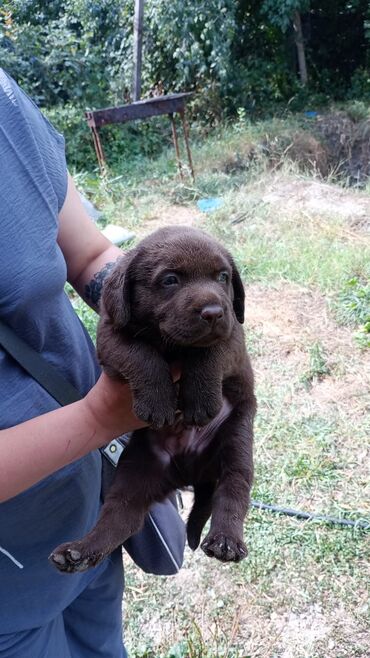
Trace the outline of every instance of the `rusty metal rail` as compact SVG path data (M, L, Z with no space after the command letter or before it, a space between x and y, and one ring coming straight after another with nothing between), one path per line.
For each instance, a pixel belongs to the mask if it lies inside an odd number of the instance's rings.
M179 114L181 119L188 161L192 178L194 181L194 171L189 140L189 128L185 113L185 104L187 99L193 95L189 92L159 96L152 98L121 106L105 108L92 111L85 112L85 116L92 133L96 153L100 168L104 173L106 165L106 160L100 137L99 130L103 126L115 124L123 124L131 121L147 119L155 116L168 115L171 121L172 129L172 135L179 172L181 179L183 179L183 170L181 162L178 138L175 119L175 114Z

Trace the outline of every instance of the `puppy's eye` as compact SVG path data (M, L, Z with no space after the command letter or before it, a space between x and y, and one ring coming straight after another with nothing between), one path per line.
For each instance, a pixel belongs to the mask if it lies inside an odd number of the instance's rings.
M218 273L217 278L218 281L223 283L227 283L229 279L229 275L227 271L222 271Z
M170 274L165 275L162 280L161 282L164 287L168 287L177 285L180 283L179 279L177 275L172 273L168 273Z

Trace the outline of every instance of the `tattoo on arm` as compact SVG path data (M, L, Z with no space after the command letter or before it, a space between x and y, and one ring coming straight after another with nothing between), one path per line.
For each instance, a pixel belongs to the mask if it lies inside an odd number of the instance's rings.
M116 263L114 262L108 262L100 271L96 273L92 279L89 284L85 285L85 298L87 302L98 308L102 290L103 283L106 277L109 275Z

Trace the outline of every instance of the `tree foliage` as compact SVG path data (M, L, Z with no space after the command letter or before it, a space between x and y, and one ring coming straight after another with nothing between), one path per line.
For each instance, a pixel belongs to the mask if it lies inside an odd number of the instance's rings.
M269 20L273 24L280 28L284 32L291 26L293 17L296 11L301 12L308 11L310 4L309 0L265 0L262 4L262 12L265 12Z
M370 77L368 73L370 22L370 0L186 0L146 0L144 16L144 45L143 92L148 95L160 82L167 93L182 90L198 91L195 107L208 119L242 107L251 112L264 111L277 103L303 104L309 94L320 102L328 96L342 98L360 90L366 95L370 90ZM3 0L0 10L0 62L41 105L48 107L70 104L91 107L121 103L129 99L131 86L134 0L34 0ZM305 93L300 89L292 18L297 10L300 14L310 85Z

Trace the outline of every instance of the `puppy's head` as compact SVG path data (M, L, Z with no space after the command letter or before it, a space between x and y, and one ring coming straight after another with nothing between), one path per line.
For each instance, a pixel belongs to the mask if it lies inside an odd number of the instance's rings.
M116 328L130 327L137 333L142 331L142 338L158 335L167 343L180 346L207 346L229 338L235 319L242 324L244 320L244 291L240 276L230 255L216 240L199 230L186 227L167 227L157 231L146 238L134 249L121 259L104 286L103 297L104 307Z

